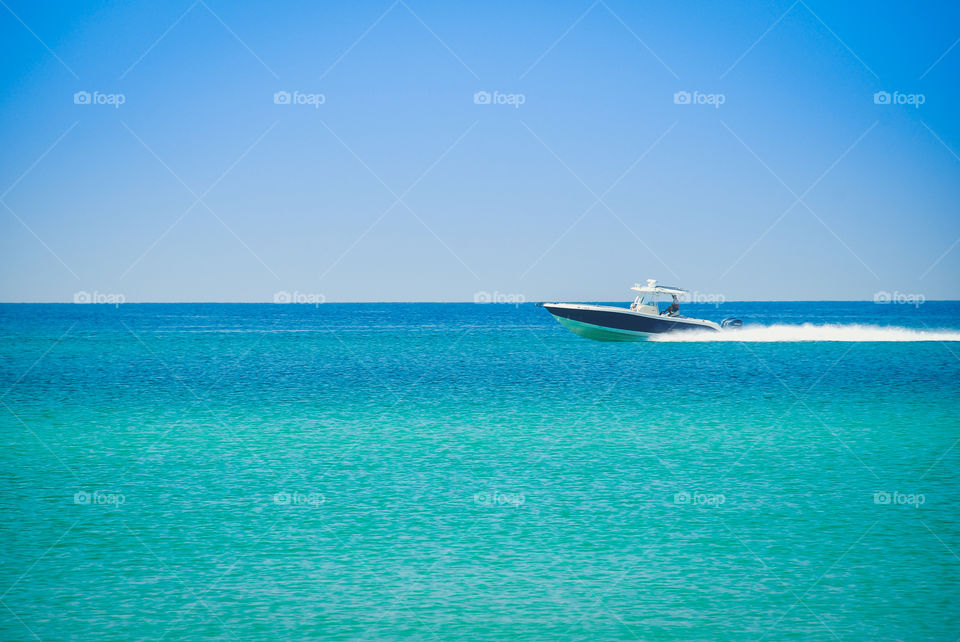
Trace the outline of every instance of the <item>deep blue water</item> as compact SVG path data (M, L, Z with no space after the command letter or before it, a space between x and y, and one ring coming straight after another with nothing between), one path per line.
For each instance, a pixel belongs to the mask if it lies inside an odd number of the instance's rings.
M4 639L234 639L379 638L504 639L956 639L960 633L960 526L956 502L960 494L960 303L939 301L913 305L830 302L685 305L684 314L706 318L741 317L757 341L599 344L572 335L535 305L419 304L234 305L230 304L0 305L0 556L0 636Z

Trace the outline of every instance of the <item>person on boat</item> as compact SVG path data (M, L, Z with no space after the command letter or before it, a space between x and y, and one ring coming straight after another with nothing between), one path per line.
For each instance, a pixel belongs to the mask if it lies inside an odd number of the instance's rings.
M672 295L673 303L660 314L670 316L676 316L679 310L679 304L677 295Z

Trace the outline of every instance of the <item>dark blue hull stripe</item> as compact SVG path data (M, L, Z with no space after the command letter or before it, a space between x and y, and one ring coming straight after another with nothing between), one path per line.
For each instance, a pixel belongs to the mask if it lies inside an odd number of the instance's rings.
M687 330L716 330L709 326L696 323L690 323L668 318L655 318L603 310L564 308L545 306L552 315L572 320L615 329L655 334L667 332Z

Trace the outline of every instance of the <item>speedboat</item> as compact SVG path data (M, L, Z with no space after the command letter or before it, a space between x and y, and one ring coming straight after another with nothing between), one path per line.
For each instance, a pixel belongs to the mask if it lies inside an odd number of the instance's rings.
M542 304L564 327L583 337L600 341L642 341L653 335L671 332L696 330L713 332L732 327L739 327L743 324L737 319L725 319L719 324L709 320L686 317L679 314L679 298L687 294L685 289L658 285L655 279L648 279L645 285L636 284L630 289L638 293L630 308L602 305L566 303L546 303ZM659 304L659 297L672 296L672 305L661 311Z

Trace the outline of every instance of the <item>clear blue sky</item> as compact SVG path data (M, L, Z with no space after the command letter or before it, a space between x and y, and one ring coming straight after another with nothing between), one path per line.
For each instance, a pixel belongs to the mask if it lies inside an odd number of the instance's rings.
M0 195L0 301L70 301L78 290L123 294L128 301L270 301L277 291L323 294L328 301L468 301L479 291L524 295L527 299L612 300L629 298L628 285L647 277L732 299L870 299L879 290L921 293L928 299L960 299L960 44L960 7L954 2L912 4L836 3L814 0L737 3L697 2L395 2L40 2L4 0L0 10ZM277 91L323 94L323 104L274 104ZM74 103L77 91L121 94L123 105ZM479 91L522 94L522 105L474 103ZM723 104L676 104L676 92ZM878 90L902 100L924 104L876 104Z

